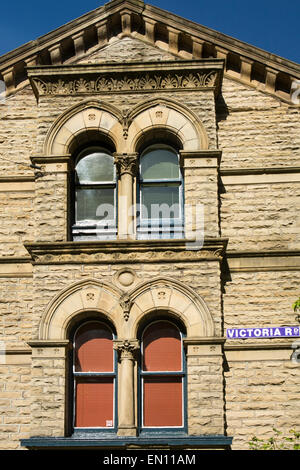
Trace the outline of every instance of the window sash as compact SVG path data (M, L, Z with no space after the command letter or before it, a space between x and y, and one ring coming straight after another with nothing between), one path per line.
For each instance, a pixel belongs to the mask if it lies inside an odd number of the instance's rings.
M98 228L102 230L116 229L117 223L117 189L115 184L103 184L99 185L99 184L92 185L77 185L75 189L75 222L72 228L75 229L79 227L92 228ZM112 206L113 212L113 218L106 218L103 220L96 218L96 213L94 218L90 218L88 217L84 219L78 220L78 191L87 189L94 190L109 189L113 190L113 202ZM97 207L96 212L101 203L100 199Z
M141 429L154 431L162 429L168 429L173 431L186 429L186 416L187 412L186 393L186 370L185 355L183 345L183 334L179 329L181 346L181 369L177 370L167 371L163 370L159 371L146 371L143 369L144 359L144 340L141 341L141 352L139 372L140 415L140 421ZM180 426L163 425L159 426L149 426L145 425L145 417L144 415L145 411L144 407L145 403L144 394L144 379L150 379L152 378L157 380L167 378L177 378L181 380L181 414L182 418ZM149 326L153 325L155 323L166 322L177 328L175 324L170 321L162 319L152 323ZM144 335L146 328L143 334Z
M117 356L116 358L117 352L112 348L113 367L113 371L94 371L92 372L88 371L80 372L76 371L76 362L75 358L76 350L76 335L78 330L86 324L97 322L97 320L91 320L82 324L77 330L74 335L73 344L72 364L73 398L73 427L74 431L81 430L89 430L96 429L108 431L115 431L117 426ZM77 418L77 385L80 381L85 380L89 383L89 381L96 383L97 379L100 380L112 380L112 407L113 413L112 422L112 426L76 426ZM115 336L112 331L112 337L111 341L114 342ZM108 325L107 327L111 332L111 329Z
M185 416L186 412L185 407L185 378L183 374L169 373L163 373L159 374L155 373L144 373L141 377L141 428L145 430L153 430L153 431L161 429L180 430L185 429ZM145 378L147 381L147 378L157 379L156 383L159 384L159 383L164 384L164 378L176 379L176 378L180 379L181 387L180 398L181 406L180 410L176 410L181 417L181 424L173 425L169 423L161 424L145 424L147 418L146 413L145 407L147 402L149 403L149 395L145 400L145 395L152 392L145 392ZM162 395L168 396L167 401L162 403L163 409L168 407L168 401L170 398L169 394L166 393ZM159 407L159 399L155 398L155 406L157 405ZM159 415L159 408L153 412L155 416L155 412ZM147 383L151 383L151 381ZM151 403L151 396L150 401Z

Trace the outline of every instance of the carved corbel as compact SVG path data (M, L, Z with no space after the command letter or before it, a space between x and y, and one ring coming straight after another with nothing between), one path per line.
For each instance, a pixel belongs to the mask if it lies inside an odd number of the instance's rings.
M129 109L128 111L127 109L122 111L122 119L121 123L123 128L123 136L126 141L128 136L128 131L130 126L132 122L132 119L130 119L129 114Z
M126 292L121 298L120 301L120 305L123 310L123 314L125 322L126 321L128 321L130 313L130 310L132 305L132 301L130 297Z

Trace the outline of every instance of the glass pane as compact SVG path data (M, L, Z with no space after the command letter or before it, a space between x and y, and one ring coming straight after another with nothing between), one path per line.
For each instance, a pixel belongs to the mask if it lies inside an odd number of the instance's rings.
M111 221L115 219L115 205L114 188L93 188L87 189L79 188L76 193L76 222L87 220L88 221Z
M113 427L114 412L113 408L114 404L114 378L99 378L95 379L79 378L76 382L76 418L75 427L100 427L109 428Z
M143 336L143 371L180 371L182 367L182 362L181 337L179 331L175 326L168 322L156 322L147 328Z
M87 324L82 326L77 332L75 340L75 372L102 372L113 371L113 340L112 333L106 325L98 322L90 322Z
M114 161L113 157L107 154L100 152L94 152L82 158L78 163L76 167L77 181L80 183L98 182L113 181L114 179Z
M182 390L182 379L178 377L149 377L144 378L143 395L144 420L143 425L149 427L179 427L183 425Z
M178 157L176 153L170 150L166 149L154 149L156 150L151 150L144 154L141 159L141 176L143 180L152 180L173 179L179 178L179 168Z
M150 186L142 186L141 195L141 202L142 206L141 209L142 219L171 219L180 217L179 194L179 186L156 186L152 185Z

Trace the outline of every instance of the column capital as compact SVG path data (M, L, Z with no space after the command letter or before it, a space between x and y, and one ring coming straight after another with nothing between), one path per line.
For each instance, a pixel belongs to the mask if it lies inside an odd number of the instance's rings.
M135 176L137 172L138 164L138 153L128 154L127 153L119 154L115 153L114 156L115 163L117 168L118 174L120 177L124 174L130 174L131 176Z
M124 359L128 359L134 361L136 352L139 350L139 341L136 339L132 339L130 340L126 339L124 340L115 340L114 343L113 348L117 351L118 351L121 363Z

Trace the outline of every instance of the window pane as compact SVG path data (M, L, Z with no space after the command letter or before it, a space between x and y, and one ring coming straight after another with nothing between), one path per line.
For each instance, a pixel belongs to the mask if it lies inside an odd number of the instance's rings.
M156 322L148 327L145 331L143 337L143 371L180 371L182 368L182 359L181 338L179 330L175 326L168 322Z
M77 332L75 340L75 372L102 372L113 371L113 340L112 333L106 325L98 322L90 322L81 327Z
M144 379L143 395L144 405L144 426L151 427L163 426L166 427L177 427L183 425L183 418L182 414L183 410L182 405L182 379L178 377L148 377Z
M81 221L87 220L96 221L110 221L115 219L115 213L114 188L95 188L83 189L81 188L76 190L76 222Z
M142 214L142 218L147 219L147 218L156 219L158 218L163 219L178 218L180 217L179 194L179 186L152 186L142 186L141 192Z
M80 183L114 181L114 161L113 157L107 154L100 152L94 152L82 158L78 163L76 167L77 181Z
M141 159L141 176L143 180L148 179L154 179L158 180L167 179L179 178L179 168L178 157L176 153L170 150L166 149L154 149L156 150L151 150L144 154Z
M110 428L114 425L113 421L114 393L114 382L113 378L103 378L98 379L78 379L76 385L76 418L75 427L101 427Z

